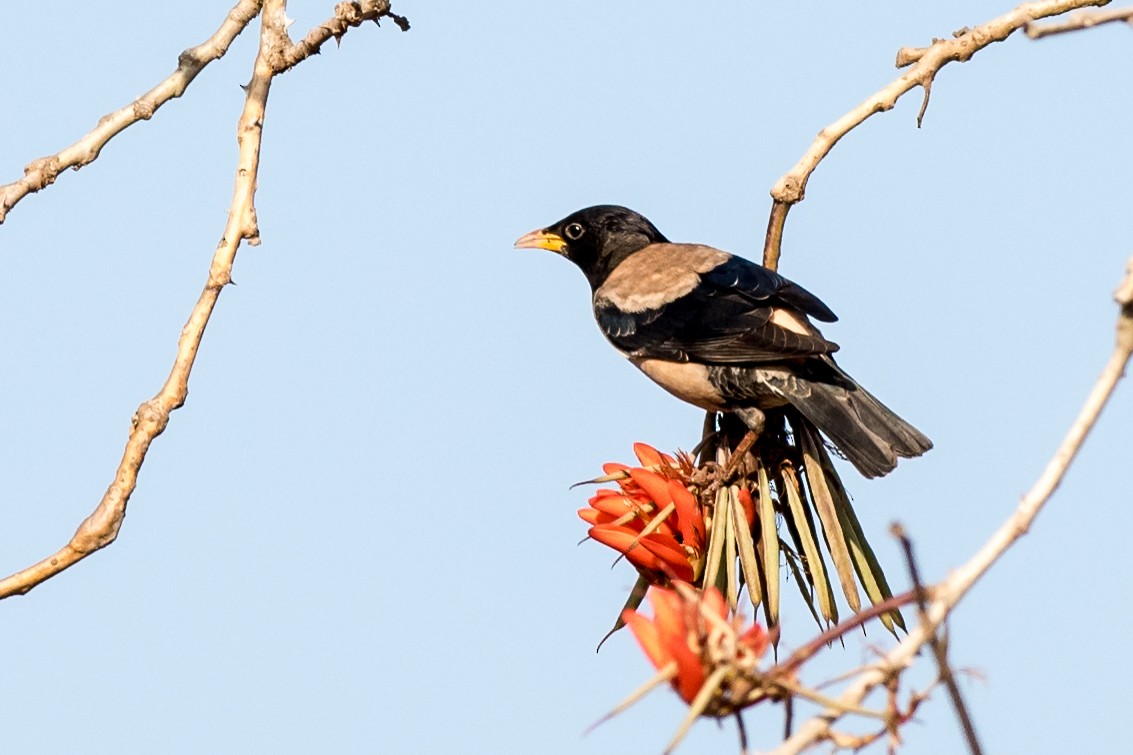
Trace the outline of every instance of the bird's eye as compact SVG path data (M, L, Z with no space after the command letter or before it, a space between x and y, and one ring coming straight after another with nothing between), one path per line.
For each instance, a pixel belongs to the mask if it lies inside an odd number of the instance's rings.
M567 239L573 241L577 241L584 234L584 228L578 223L571 223L564 228L564 233Z

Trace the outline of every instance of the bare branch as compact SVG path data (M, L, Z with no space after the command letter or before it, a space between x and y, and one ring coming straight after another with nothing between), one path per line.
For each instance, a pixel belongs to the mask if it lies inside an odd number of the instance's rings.
M124 453L112 483L92 513L80 525L69 542L49 558L0 580L0 599L23 594L115 540L124 520L126 508L151 442L166 429L171 413L183 405L187 396L189 378L206 327L223 287L230 283L232 267L240 243L259 244L259 231L254 203L267 98L272 79L318 49L317 45L299 55L287 34L286 0L243 0L234 7L219 31L202 45L182 53L179 70L132 105L102 119L98 128L56 156L36 161L28 170L41 163L55 165L47 179L37 173L39 185L26 179L0 188L0 216L23 196L51 183L63 166L88 164L109 139L172 97L179 96L195 75L210 61L222 56L232 40L262 10L260 42L237 131L239 153L233 197L225 230L213 256L206 284L181 333L174 366L160 391L136 410ZM347 28L381 16L393 18L400 28L408 29L408 21L391 12L388 0L362 3L339 3L334 12L344 17L342 28L331 25L327 34L341 36ZM298 54L290 63L282 62Z
M884 659L861 674L838 698L840 704L847 707L859 705L870 692L910 665L921 648L932 640L938 628L953 608L1009 547L1028 531L1032 522L1057 488L1122 376L1133 352L1133 258L1127 264L1126 275L1114 296L1120 306L1116 329L1116 344L1112 354L1074 423L1040 477L1024 496L1015 511L972 558L932 591L933 599L924 613L922 621ZM829 736L833 724L843 716L843 710L831 707L802 724L797 733L772 752L781 755L797 753Z
M816 654L836 641L842 640L849 632L888 612L898 609L913 602L916 596L911 590L892 597L873 605L864 608L849 618L844 620L837 625L826 629L810 641L793 652L789 657L766 672L767 676L786 676L796 672L807 661Z
M976 27L956 32L952 39L936 39L930 46L922 48L903 48L898 52L897 67L911 66L900 77L871 96L837 120L821 130L806 153L790 171L780 178L771 191L773 205L765 240L763 265L776 270L779 260L783 227L789 207L803 200L807 183L820 162L826 157L840 139L871 116L892 109L899 98L919 85L926 93L926 98L918 115L918 126L923 118L932 81L941 68L952 62L966 62L978 51L994 43L1002 41L1033 20L1057 15L1079 8L1104 5L1110 0L1043 0L1023 4L1006 14Z
M52 556L0 581L0 599L28 591L115 540L123 522L128 501L135 488L138 474L150 444L167 426L171 412L183 405L188 391L188 381L204 331L223 287L231 282L231 269L241 240L257 243L258 233L254 205L262 129L267 98L274 71L268 61L271 55L286 43L285 20L285 0L268 0L264 3L260 46L237 130L239 152L233 199L223 236L214 254L206 284L181 333L175 361L169 377L157 395L142 404L135 413L126 447L113 481L94 511L83 521L70 541Z
M279 51L278 55L272 61L276 73L283 73L311 55L319 53L322 45L333 37L338 42L350 27L358 27L369 20L377 24L382 17L388 17L404 32L409 30L410 26L407 19L392 12L389 0L362 0L353 2L340 2L335 7L333 16L311 30L303 40Z
M229 12L218 30L204 42L181 53L176 70L152 89L126 106L102 117L96 127L78 141L55 154L34 160L25 167L23 178L0 187L0 223L4 222L7 214L20 200L51 185L66 168L78 169L96 160L102 148L114 137L130 126L142 120L148 120L165 103L182 95L190 84L206 65L224 55L232 42L260 11L264 0L240 0Z
M1039 39L1044 37L1068 32L1088 29L1097 26L1110 23L1121 22L1133 25L1133 8L1126 7L1118 9L1083 11L1073 14L1062 20L1048 24L1041 24L1029 23L1024 26L1024 33L1031 39Z
M934 632L931 638L930 645L938 666L940 680L946 687L959 719L972 755L982 755L982 748L953 672L947 658L946 642L942 640L939 633ZM898 538L905 556L916 599L920 621L926 623L928 592L924 587L913 551L913 546L902 525L894 523L891 528L892 534Z

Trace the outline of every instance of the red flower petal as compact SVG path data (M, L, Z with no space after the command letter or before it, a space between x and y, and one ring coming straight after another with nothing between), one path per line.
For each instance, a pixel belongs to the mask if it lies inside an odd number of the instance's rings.
M744 511L745 517L748 523L749 528L754 527L755 519L755 508L753 500L750 493L745 487L739 490L739 499Z
M644 443L637 442L633 446L634 452L641 464L645 467L654 467L663 465L663 456L658 450Z
M638 511L638 508L632 504L630 500L620 494L615 496L604 496L591 498L589 503L592 508L615 517Z
M654 621L657 625L663 639L668 641L673 637L679 637L684 639L687 634L684 609L684 603L680 596L675 590L664 588L654 588L649 591L648 597L654 612Z
M740 637L739 641L747 646L758 656L762 656L766 651L769 645L769 638L765 629L758 624L755 624Z
M702 595L702 604L710 611L721 618L726 618L727 610L726 602L718 589L713 586L704 591Z
M588 533L591 538L620 552L633 564L641 569L658 574L664 574L667 566L665 562L649 549L642 546L639 533L622 525L600 524L590 528Z
M582 520L592 525L602 524L614 521L617 517L611 515L591 508L579 509L577 513Z
M613 495L600 498L592 498L590 502L593 509L601 512L602 516L593 519L579 512L580 517L593 524L611 522L622 519L628 514L634 515L634 519L622 523L640 532L656 510L656 505L651 502L643 503L621 495ZM667 520L660 523L654 531L676 537L677 533L674 522Z
M587 532L591 538L620 552L635 566L644 571L657 575L671 576L678 579L691 580L694 573L685 551L673 537L656 532L641 539L640 533L624 525L596 524Z
M602 468L605 474L608 475L618 472L625 471L629 469L627 465L615 462L608 462L603 464Z
M645 653L658 671L668 664L672 659L665 644L662 643L657 627L652 620L628 608L622 612L621 618L630 629Z
M677 527L681 533L683 542L702 551L705 543L705 526L700 511L699 503L694 495L678 480L669 480L667 493L674 504L678 520Z
M652 500L662 508L672 502L668 489L668 481L657 473L641 468L632 468L629 472L634 482L638 484Z
M629 560L634 561L634 554L640 549L645 548L666 566L659 570L672 578L691 582L695 575L687 553L673 537L656 532L641 539L638 547L630 551L626 555Z
M654 622L657 627L659 639L670 656L678 665L678 673L673 685L684 701L691 703L705 681L705 673L698 654L689 647L690 628L687 623L689 605L674 591L654 588L650 593L650 601L654 611Z

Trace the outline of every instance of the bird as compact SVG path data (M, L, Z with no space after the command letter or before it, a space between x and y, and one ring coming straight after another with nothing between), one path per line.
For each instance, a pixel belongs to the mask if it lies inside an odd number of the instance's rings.
M618 205L596 205L575 212L549 226L523 235L514 247L544 249L561 255L579 267L590 284L595 321L610 343L648 377L677 398L711 412L733 413L757 434L763 430L767 411L783 409L818 428L832 445L866 478L880 477L895 469L898 458L918 457L933 447L930 439L871 395L837 364L832 356L840 347L823 336L812 320L830 324L839 318L813 293L768 268L711 246L670 242L647 217Z

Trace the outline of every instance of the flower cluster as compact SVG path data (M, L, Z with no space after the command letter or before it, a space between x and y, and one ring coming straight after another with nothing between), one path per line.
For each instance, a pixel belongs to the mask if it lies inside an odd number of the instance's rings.
M603 480L617 480L619 489L600 489L589 500L589 508L579 510L579 516L591 525L588 534L591 538L620 552L653 584L667 584L671 578L693 583L701 574L706 543L705 522L699 501L688 489L692 466L687 460L680 461L638 442L633 448L642 466L632 468L622 464L608 463L603 467L607 475Z
M667 585L674 579L698 585L702 575L707 545L707 523L711 518L712 508L691 491L697 487L693 482L694 467L690 458L684 455L675 458L643 443L635 443L634 450L642 466L636 467L611 462L602 466L606 476L599 481L617 481L618 489L600 489L589 500L589 507L579 510L579 516L590 524L589 537L620 552L634 565L651 585ZM750 494L744 489L739 495L750 532L755 520L754 506Z
M739 617L728 618L728 608L721 594L714 586L700 593L685 583L674 583L674 589L654 588L649 593L654 616L650 619L627 608L622 617L655 667L669 678L673 687L686 703L699 705L703 714L718 716L729 715L745 704L745 696L755 688L756 665L769 646L768 633L757 623L744 631Z
M836 638L874 618L891 630L903 625L893 597L834 469L819 442L804 436L801 456L772 455L740 445L698 468L688 454L670 456L640 442L633 447L640 466L607 463L596 483L616 483L616 487L598 490L578 514L589 526L589 538L616 550L638 570L639 578L609 636L626 625L659 673L611 712L614 716L655 687L669 682L690 710L670 745L672 750L699 716L735 717L742 743L746 741L740 711L764 701L784 701L797 695L829 705L821 694L800 685L797 675L800 665ZM778 634L780 566L785 562L820 628L825 621L827 629L785 662L760 670L759 663ZM835 573L853 611L858 612L857 577L875 607L839 624L831 577ZM769 628L755 624L745 627L736 607L745 590L754 605L762 605ZM636 612L647 595L653 610L652 618ZM824 542L834 569L828 569L819 543Z

